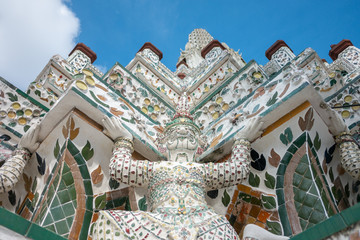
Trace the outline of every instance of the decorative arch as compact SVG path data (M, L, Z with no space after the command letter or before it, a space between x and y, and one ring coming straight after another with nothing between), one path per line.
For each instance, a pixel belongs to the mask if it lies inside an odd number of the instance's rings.
M62 148L58 163L55 165L42 194L42 197L33 217L32 221L60 235L69 239L87 239L88 231L93 212L93 194L91 180L86 163L80 152L69 138Z
M338 212L328 186L324 173L321 168L314 145L308 133L305 132L297 138L287 150L280 162L277 173L276 194L277 192L279 214L284 231L284 234L288 236L297 234L326 219Z

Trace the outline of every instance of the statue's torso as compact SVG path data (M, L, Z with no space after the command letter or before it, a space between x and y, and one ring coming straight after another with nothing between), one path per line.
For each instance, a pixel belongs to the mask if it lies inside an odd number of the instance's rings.
M205 172L202 164L194 163L161 162L154 167L152 176L149 183L148 190L149 192L148 199L151 211L162 211L177 214L188 214L192 212L206 208L207 205L205 201Z

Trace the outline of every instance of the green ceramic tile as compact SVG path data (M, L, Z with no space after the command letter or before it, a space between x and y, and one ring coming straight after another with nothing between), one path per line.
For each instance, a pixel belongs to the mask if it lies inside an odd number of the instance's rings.
M304 205L302 205L302 206L298 212L299 217L305 220L308 220L312 211L312 208L308 207Z
M255 197L251 197L251 202L250 200L251 204L259 206L263 205L262 204L261 199Z
M86 209L91 210L93 209L93 197L89 196L87 196L86 199Z
M293 178L293 186L298 187L301 183L303 179L304 178L300 175L296 173L294 173Z
M309 162L308 157L306 154L302 156L300 160L300 163L306 165L308 169L309 167Z
M0 225L5 227L22 235L25 235L31 223L18 215L11 212L1 207L0 208Z
M62 204L63 211L65 215L66 216L70 216L74 214L75 213L75 209L72 203L73 202L69 202L67 203L63 205Z
M26 235L28 238L40 240L43 239L43 240L48 239L55 240L66 239L62 237L53 232L39 226L35 224L31 224L31 225L27 234Z
M114 202L110 200L111 201L107 201L105 208L106 209L113 209L115 207Z
M284 175L287 167L288 166L283 163L280 163L279 167L278 165L277 175L280 176Z
M72 176L71 172L68 172L64 174L63 172L62 178L64 182L65 185L68 186L72 185L74 182L73 176Z
M349 208L344 210L340 213L347 225L350 225L356 222L360 221L360 203L357 203L357 204Z
M306 230L307 224L308 226L308 221L305 220L301 218L299 218L299 220L301 227L303 231Z
M77 208L77 204L76 200L73 200L72 202L75 209Z
M305 178L303 178L303 180L299 186L300 189L304 191L308 191L313 183L313 181L309 179Z
M29 199L30 198L26 198L25 203L24 205L29 208L31 207L32 203Z
M278 211L280 218L282 226L284 231L284 235L287 236L293 235L292 234L292 230L288 219L287 212L285 205L279 205L278 210Z
M90 177L87 166L85 165L83 165L79 167L81 174L84 180L90 180Z
M76 191L74 183L73 185L69 186L68 189L68 193L70 197L70 199L74 200L75 198L76 200Z
M57 173L54 179L53 186L56 186L58 184L59 180L60 179L58 174Z
M314 184L312 184L311 189L310 187L309 193L316 195L318 195L317 188L316 190L316 185Z
M297 209L297 210L301 208L302 205L303 204L297 201L294 201L295 208Z
M67 190L64 190L59 192L58 191L57 195L61 203L62 204L66 203L70 201L71 201L70 197Z
M63 190L66 189L66 186L64 181L62 179L60 182L59 188L57 190L58 192Z
M300 162L297 167L295 171L297 173L300 175L304 175L305 173L309 168L308 164L304 164L303 162ZM306 158L306 155L305 156Z
M284 194L283 189L277 189L276 192L277 197L278 201L278 205L281 205L285 203L284 196Z
M287 152L283 157L281 161L281 163L283 163L287 165L289 163L293 156L291 153Z
M308 171L305 172L304 177L308 179L312 179L312 174L309 168Z
M60 202L57 195L56 195L53 200L51 204L51 207L55 207L60 205Z
M312 148L313 146L313 144L310 138L311 137L307 137L307 142L309 146L309 148Z
M80 234L80 239L86 239L88 234L88 231L90 224L92 216L92 212L91 212L87 210L85 212L83 223Z
M53 224L50 225L45 227L46 229L56 233L55 225Z
M310 149L312 150L311 151L314 156L317 156L317 153L314 147Z
M313 207L316 202L317 202L318 198L319 197L310 194L306 194L306 196L303 202L303 204L309 207Z
M314 209L321 212L322 211L324 211L324 207L323 207L321 199L320 198L315 202L314 207Z
M278 176L276 180L276 189L283 188L284 186L284 176Z
M327 209L328 216L333 216L335 213L331 206L330 205L329 203L329 207Z
M52 218L51 214L48 214L45 219L43 223L42 222L42 226L46 226L54 222L53 218Z
M62 174L63 172L63 174L71 171L70 170L70 169L67 163L64 163L63 168Z
M91 180L84 180L85 191L86 195L91 196L93 195L92 186Z
M84 165L84 161L85 161L80 153L77 154L73 156L77 163L79 167L83 165Z
M294 141L295 146L298 148L300 148L304 143L306 139L306 133L304 133Z
M241 199L246 202L250 203L251 201L251 196L245 193L240 193L239 195L239 199Z
M74 216L70 216L72 217L67 217L66 220L69 227L71 229L74 219Z
M57 207L52 209L51 212L53 219L56 221L60 220L65 218L65 216L61 206L59 206Z
M295 153L298 149L295 144L293 144L286 150L292 154L296 154Z
M317 185L318 188L321 189L322 189L322 183L319 176L316 176L315 181Z
M316 225L314 224L310 222L309 222L307 226L307 228L311 228L312 227Z
M54 191L55 193L54 188L52 184L49 188L47 197L48 199L52 199L53 195L54 197Z
M65 234L69 232L69 228L67 224L66 220L61 220L63 221L56 222L55 225L56 230L57 234L61 235Z
M322 212L316 211L316 210L312 212L310 217L309 220L310 223L316 224L326 219L327 218L325 214Z
M79 151L72 141L70 140L68 140L67 148L71 154L75 159L75 154L76 156L79 152Z

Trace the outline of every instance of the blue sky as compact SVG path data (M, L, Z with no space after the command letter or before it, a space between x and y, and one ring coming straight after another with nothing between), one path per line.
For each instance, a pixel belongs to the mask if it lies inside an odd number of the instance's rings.
M265 51L278 39L284 40L292 49L296 55L309 46L315 49L321 57L331 62L328 52L331 44L337 43L343 39L350 39L356 47L360 47L360 13L360 0L326 1L264 1L225 1L201 0L197 1L143 0L31 0L22 0L10 1L0 0L0 75L24 90L29 82L33 81L53 55L58 53L66 58L77 42L83 42L97 53L98 58L95 63L102 71L107 70L116 62L126 66L145 42L151 42L162 51L164 56L162 62L172 70L175 70L175 66L180 53L180 48L184 49L189 33L196 28L204 28L216 39L227 44L235 50L239 49L246 61L254 59L260 64L266 64ZM20 61L22 70L18 71Z
M162 62L174 71L179 54L179 48L184 49L189 33L195 28L204 28L216 39L227 44L235 50L240 49L246 62L254 59L261 64L265 64L267 60L264 53L276 40L282 39L290 46L296 55L307 47L311 47L317 51L321 58L325 58L331 63L328 53L331 44L336 43L345 38L352 40L353 44L360 47L360 19L359 15L360 1L203 1L153 1L135 0L127 1L105 0L107 1L98 0L91 3L87 1L72 1L69 5L80 19L81 32L77 40L83 42L92 48L99 55L96 64L109 68L117 61L126 66L144 42L150 41L163 52L164 57Z

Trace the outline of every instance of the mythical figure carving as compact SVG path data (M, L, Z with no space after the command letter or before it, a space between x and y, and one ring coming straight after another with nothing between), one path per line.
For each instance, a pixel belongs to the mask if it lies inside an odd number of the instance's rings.
M37 149L39 145L38 140L38 134L40 129L36 123L27 131L21 139L16 150L13 153L12 157L9 158L0 169L0 193L9 191L14 188L19 179L22 175L24 168L29 160L33 152Z
M165 128L163 141L166 145L167 161L156 162L132 160L130 155L133 151L133 137L128 131L124 129L118 119L105 117L103 123L109 134L115 141L112 158L110 162L110 173L112 178L131 186L148 186L148 198L149 212L139 211L134 212L117 210L101 211L93 232L93 239L147 239L239 239L237 234L225 217L216 213L205 201L205 194L207 190L222 188L238 184L248 176L250 160L250 142L260 136L262 124L258 119L251 119L245 128L236 134L235 141L232 150L231 161L217 164L211 163L195 163L195 155L201 143L199 129L190 116L185 96L180 99L177 111L172 121Z

